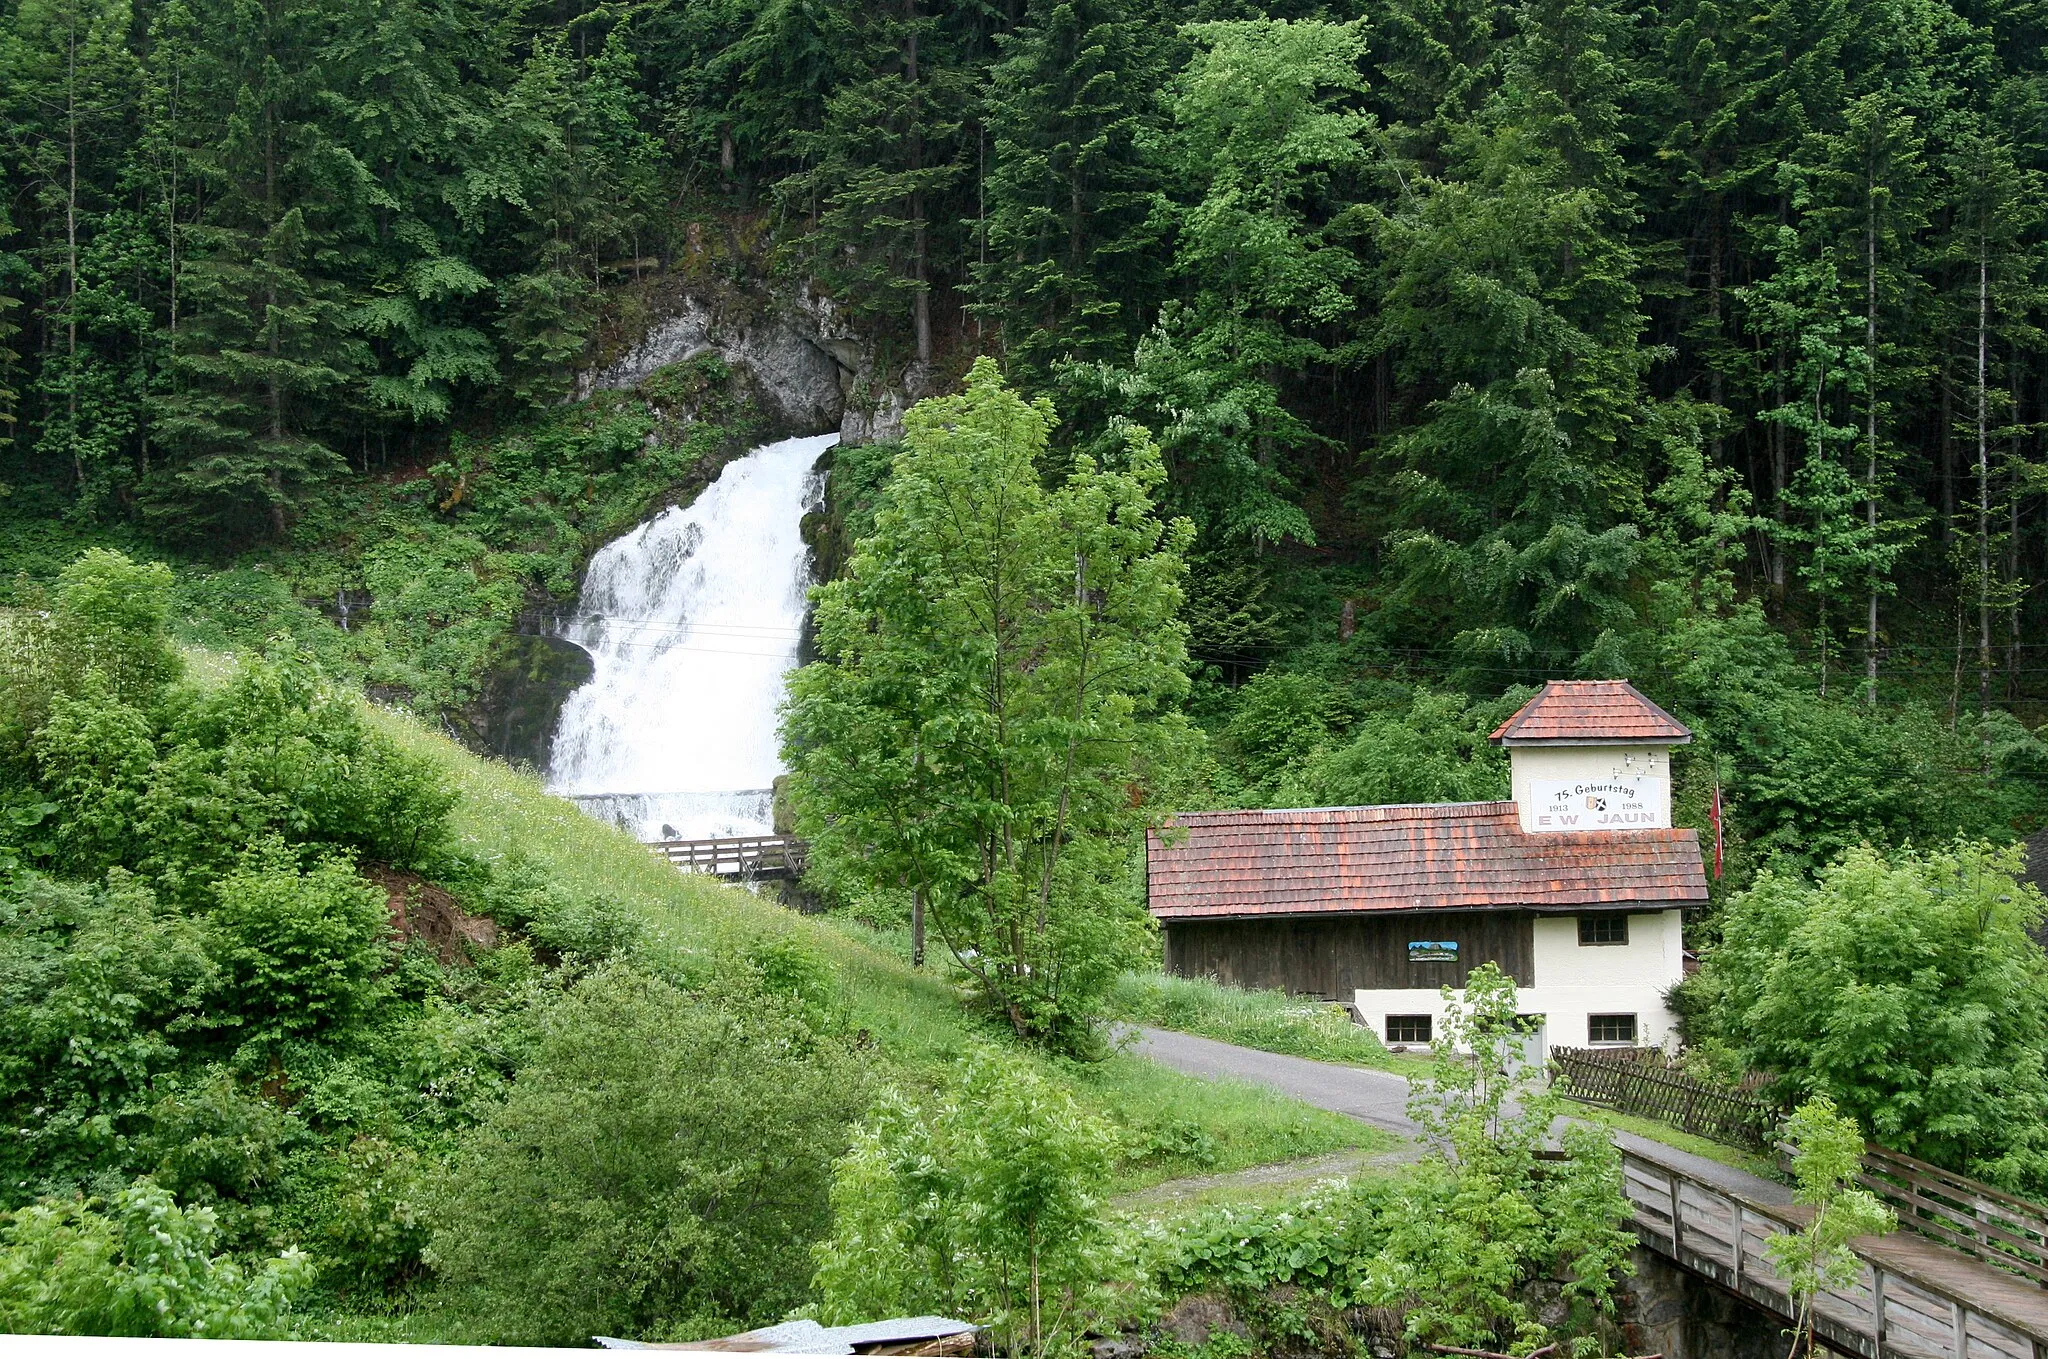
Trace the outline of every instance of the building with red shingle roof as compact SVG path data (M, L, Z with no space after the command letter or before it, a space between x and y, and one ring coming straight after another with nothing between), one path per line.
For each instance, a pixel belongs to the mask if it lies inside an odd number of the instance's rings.
M1708 897L1697 833L1670 827L1669 749L1690 740L1688 729L1623 681L1551 682L1492 735L1510 753L1512 798L1505 802L1188 813L1175 818L1148 838L1148 905L1164 929L1168 971L1343 1000L1393 1045L1428 1042L1443 1021L1442 987L1458 988L1473 968L1492 960L1516 979L1522 1008L1539 1032L1538 1046L1665 1043L1674 1027L1663 993L1683 976L1682 910Z

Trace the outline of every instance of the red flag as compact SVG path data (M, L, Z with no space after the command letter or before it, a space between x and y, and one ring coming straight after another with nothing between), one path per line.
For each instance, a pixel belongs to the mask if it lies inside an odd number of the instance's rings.
M1723 817L1721 793L1717 777L1713 792L1710 813L1710 819L1714 834L1714 855L1713 876L1717 880L1722 876L1723 858Z

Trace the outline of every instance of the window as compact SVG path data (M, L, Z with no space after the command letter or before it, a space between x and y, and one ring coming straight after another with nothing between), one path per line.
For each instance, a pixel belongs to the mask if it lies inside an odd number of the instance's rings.
M1391 1044L1409 1044L1428 1043L1432 1041L1432 1017L1428 1015L1389 1015L1386 1020L1386 1041Z
M1588 1016L1588 1040L1591 1045L1633 1045L1637 1038L1637 1017L1633 1014L1593 1014Z
M1625 945L1629 942L1628 917L1623 914L1603 914L1577 917L1579 944L1583 946Z

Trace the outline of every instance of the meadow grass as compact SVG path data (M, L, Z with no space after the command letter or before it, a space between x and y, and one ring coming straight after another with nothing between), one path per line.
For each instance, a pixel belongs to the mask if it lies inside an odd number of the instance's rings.
M1284 992L1227 986L1210 979L1177 977L1151 972L1131 972L1120 978L1110 1000L1114 1014L1129 1022L1199 1035L1259 1050L1341 1064L1370 1067L1412 1074L1427 1067L1427 1061L1390 1052L1372 1031L1355 1023L1341 1005L1288 996Z
M373 706L371 721L386 737L444 767L462 794L452 819L461 850L490 864L520 855L572 890L610 903L640 925L639 950L652 966L684 975L701 974L717 960L773 938L792 938L832 964L842 981L847 1023L867 1032L899 1084L935 1087L952 1064L979 1042L1013 1045L1005 1032L978 1016L953 977L936 967L923 971L820 917L804 916L735 885L677 871L626 834L545 793L532 775L470 753L403 712ZM1202 1081L1120 1053L1098 1062L1076 1062L1026 1054L1128 1134L1115 1186L1118 1192L1191 1175L1219 1173L1347 1148L1378 1149L1387 1139L1375 1129L1248 1083Z

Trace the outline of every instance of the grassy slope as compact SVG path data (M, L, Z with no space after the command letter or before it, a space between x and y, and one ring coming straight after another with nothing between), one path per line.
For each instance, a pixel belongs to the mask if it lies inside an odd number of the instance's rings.
M1134 1023L1195 1034L1244 1047L1327 1062L1380 1069L1412 1076L1429 1070L1428 1058L1389 1051L1371 1030L1354 1023L1343 1006L1291 997L1279 991L1243 989L1204 978L1190 978L1151 973L1130 973L1121 978L1110 1002L1118 1017Z
M794 935L839 967L854 1022L868 1030L904 1080L926 1082L978 1038L1000 1037L978 1023L951 986L838 931L820 919L803 917L733 886L678 873L624 833L594 822L565 801L547 796L531 776L474 756L400 712L377 708L373 721L391 738L448 766L463 794L455 821L464 849L490 860L517 849L574 888L609 898L643 924L643 947L654 959L688 970L693 955L710 956L771 936ZM1126 1190L1176 1177L1220 1172L1348 1147L1378 1149L1388 1140L1375 1130L1247 1084L1207 1082L1173 1073L1133 1057L1117 1056L1096 1064L1049 1063L1089 1104L1131 1129L1141 1147L1121 1167L1116 1188Z

